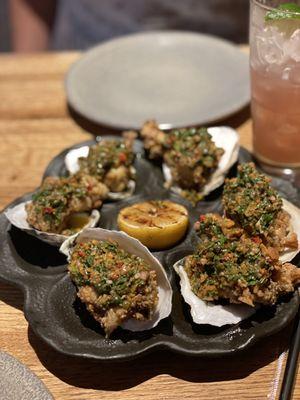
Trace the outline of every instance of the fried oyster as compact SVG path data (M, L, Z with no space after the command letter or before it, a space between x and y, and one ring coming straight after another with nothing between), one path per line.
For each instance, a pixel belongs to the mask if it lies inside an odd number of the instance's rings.
M67 178L51 177L47 177L43 182L37 193L33 195L31 202L26 204L27 222L36 229L45 232L69 235L76 232L76 229L72 230L68 225L70 217L76 213L90 211L101 206L102 200L106 198L108 190L106 186L99 182L93 177L79 173Z
M193 202L197 202L202 196L198 196L200 191L208 181L212 174L217 169L220 159L224 153L223 149L216 146L206 128L175 129L166 134L159 129L157 124L153 121L149 121L144 124L141 131L141 136L144 141L144 147L149 153L149 158L154 159L163 158L164 162L170 169L172 178L172 182L179 186L183 190L182 194Z
M154 160L162 158L165 150L165 142L167 137L166 133L159 129L158 125L155 121L151 120L152 121L148 121L143 125L140 133L143 140L145 149L149 152L149 158Z
M294 286L300 283L300 269L289 263L282 264L278 259L271 248L266 247L257 237L251 238L233 221L215 214L209 214L200 217L200 221L196 223L195 228L201 240L195 253L186 258L184 267L190 281L192 290L200 299L207 301L215 301L226 298L231 303L242 303L252 306L259 304L270 305L275 304L279 296L294 291Z
M288 212L283 209L283 202L276 190L271 187L269 178L257 171L253 163L242 164L238 168L238 174L236 178L228 179L225 182L222 202L226 216L234 220L240 226L251 236L258 236L266 245L271 246L280 253L285 249L298 249L298 243L297 236L291 226L291 217Z
M87 157L79 157L79 167L81 172L95 177L108 187L109 191L116 192L122 192L127 189L130 180L134 179L134 170L132 166L135 158L135 155L133 151L133 144L137 133L129 131L123 133L123 140L113 139L102 139L98 144L91 146Z
M158 303L158 292L156 272L150 268L149 264L141 258L135 255L130 254L119 246L118 243L111 240L104 241L94 240L90 240L81 243L77 243L72 253L69 265L69 270L71 278L78 287L78 296L85 304L88 310L104 329L107 337L120 325L129 319L134 319L138 321L143 321L151 319Z

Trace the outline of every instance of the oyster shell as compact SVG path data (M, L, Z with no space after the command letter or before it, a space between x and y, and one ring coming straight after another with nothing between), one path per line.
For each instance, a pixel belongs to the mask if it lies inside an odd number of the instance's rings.
M24 206L31 201L26 201L28 202L23 202L15 206L4 211L5 216L9 220L11 224L33 236L34 236L47 243L54 246L60 246L69 236L64 235L55 233L44 232L36 229L29 225L27 221L27 212ZM97 210L92 210L90 216L89 223L85 226L92 227L96 226L100 218L100 212Z
M89 146L83 146L76 149L71 150L66 154L65 159L65 165L67 170L70 174L74 174L79 171L79 166L78 159L81 157L87 157L89 152ZM113 200L120 200L125 199L129 197L134 193L136 184L134 180L130 180L128 184L127 190L123 192L108 192L108 199ZM136 171L134 167L130 167L133 176L135 175Z
M225 126L219 127L212 127L208 128L208 131L211 135L213 140L218 147L224 149L224 153L220 160L218 168L214 172L211 176L209 180L200 193L201 195L205 196L212 192L224 183L225 177L228 172L238 159L239 147L239 136L237 132L233 129ZM172 177L170 168L164 162L162 167L165 180L167 185L170 186L173 191L180 194L181 190L179 186L172 185Z
M220 305L201 300L200 298L193 293L188 276L184 268L184 259L181 259L174 264L174 268L180 278L181 293L186 303L190 305L191 309L190 311L193 321L198 324L207 324L219 327L229 324L235 324L245 319L254 314L256 310L252 307L240 304Z
M282 199L283 203L283 210L290 214L291 218L291 223L290 221L291 229L291 230L295 232L297 234L298 240L298 249L294 250L287 250L283 253L281 255L279 258L282 263L291 261L299 252L300 250L300 209L285 199Z
M142 243L123 232L113 231L100 228L94 228L92 229L84 229L81 233L71 236L64 242L60 248L60 251L67 256L69 261L73 249L76 243L94 239L97 240L106 240L110 239L118 243L123 249L144 259L155 271L157 275L158 291L159 300L156 310L152 319L148 321L138 321L134 319L128 320L121 325L123 328L133 331L141 331L153 328L163 319L168 317L171 312L172 306L172 289L164 269L160 263Z
M173 266L180 278L181 293L186 303L190 305L191 309L191 315L195 323L202 324L208 324L219 327L228 324L235 324L247 318L255 313L256 309L252 307L242 304L219 305L209 302L204 301L197 297L192 291L188 276L184 269L184 259L181 259ZM284 199L283 199L283 209L289 213L291 217L291 230L295 232L300 240L300 209L295 206L291 203ZM300 250L299 244L298 246L298 250L286 250L279 258L282 263L291 261L297 254Z

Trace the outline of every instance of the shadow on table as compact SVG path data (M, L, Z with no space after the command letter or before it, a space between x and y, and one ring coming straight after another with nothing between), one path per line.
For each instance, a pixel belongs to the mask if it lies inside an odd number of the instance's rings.
M212 382L242 379L275 360L278 356L277 352L274 347L270 345L270 337L263 340L249 350L234 356L221 359L191 358L162 350L128 362L108 363L62 355L51 348L35 335L29 327L28 332L29 341L44 367L61 380L76 387L110 391L119 391L134 387L158 375L167 374L185 381L198 383L203 382ZM290 326L272 337L272 343L279 344L279 352L283 351L287 345L290 334Z
M86 118L77 112L68 104L68 109L70 116L80 127L94 135L101 135L105 134L114 135L119 135L121 132L121 130L112 128L107 126L97 124ZM222 126L222 125L226 126L230 126L233 128L237 128L246 121L250 118L250 106L246 106L238 112L231 116L227 118L220 120L216 121L213 123L208 124L208 126L212 126L217 125Z

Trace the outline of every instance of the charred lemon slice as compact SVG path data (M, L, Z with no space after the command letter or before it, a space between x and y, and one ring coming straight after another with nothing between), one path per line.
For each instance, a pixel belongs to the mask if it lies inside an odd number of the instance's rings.
M188 212L186 208L179 204L166 200L162 201L150 201L138 203L122 209L118 216L118 223L119 229L125 232L129 235L141 241L146 246L152 249L163 249L171 246L180 240L185 234L188 224Z

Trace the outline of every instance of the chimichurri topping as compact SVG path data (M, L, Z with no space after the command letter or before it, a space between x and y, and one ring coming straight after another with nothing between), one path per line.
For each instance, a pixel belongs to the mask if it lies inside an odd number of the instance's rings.
M120 192L126 190L129 180L134 178L133 170L132 167L135 157L133 150L133 141L135 136L131 132L127 132L124 139L120 140L114 139L102 139L98 144L91 146L87 157L81 157L79 160L80 171L86 174L92 175L105 184L111 191Z
M248 304L253 305L251 298L250 291L247 300L242 296L245 288L257 287L261 290L270 282L270 278L274 263L270 258L265 256L264 249L261 244L243 236L243 231L235 226L234 222L216 215L211 214L207 214L200 222L197 227L198 233L202 240L198 246L196 253L188 257L185 265L185 269L190 279L193 292L199 297L204 300L211 301L221 298L227 298L234 299L234 302L239 302L241 297Z
M222 202L226 215L234 220L250 234L253 235L265 234L282 208L282 200L275 189L271 187L269 178L257 171L253 163L243 164L238 167L238 174L236 178L226 180L224 188Z
M143 320L151 318L158 301L157 279L155 271L152 270L146 261L136 255L130 254L119 246L116 242L108 240L104 241L90 240L90 241L79 243L74 248L69 266L69 271L72 279L79 288L79 297L87 304L88 308L92 313L103 325L106 332L110 332L112 327L115 329L115 321L119 325L123 321L129 318L135 318L139 320ZM113 321L107 320L107 315L112 316L112 312L114 315Z
M37 229L45 232L69 234L76 232L78 229L73 230L67 226L69 217L75 213L87 211L97 208L102 204L102 200L107 196L107 187L92 177L79 173L67 178L49 177L44 180L39 190L34 194L30 203L26 205L27 217L28 223Z
M103 179L108 170L112 168L116 168L122 165L125 166L129 166L133 163L134 157L133 152L128 149L125 145L123 141L115 140L103 140L95 145L90 147L88 157L84 158L85 157L80 158L79 163L80 163L80 167L83 172L87 172L91 175L96 176L101 180Z
M186 257L184 267L190 281L192 290L200 299L207 301L213 301L225 299L232 303L243 303L253 306L257 303L268 304L274 304L280 294L286 293L294 290L294 286L299 279L300 274L296 267L290 263L282 264L278 259L278 254L263 244L262 240L256 236L251 237L233 221L229 219L216 214L200 215L199 221L195 225L196 232L201 240L194 254Z
M148 121L143 126L141 132L145 147L151 159L163 159L165 163L171 170L172 181L170 184L179 186L181 190L181 195L196 204L203 196L201 193L202 189L218 166L221 158L224 153L224 149L217 147L210 134L206 128L195 128L175 129L167 133L161 131L155 121Z
M166 163L171 169L173 179L182 189L194 191L199 191L205 185L212 173L217 167L220 159L224 152L224 150L216 146L206 128L192 128L188 129L172 130L166 137L164 145L165 148L164 159Z

